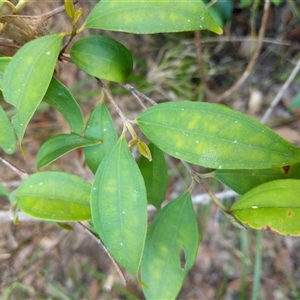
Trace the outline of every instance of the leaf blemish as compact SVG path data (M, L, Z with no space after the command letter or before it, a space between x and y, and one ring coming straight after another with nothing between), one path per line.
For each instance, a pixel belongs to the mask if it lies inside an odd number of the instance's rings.
M255 205L251 207L253 208L251 209L257 209L259 207Z
M186 270L186 259L184 249L181 249L179 254L180 260L180 265L182 270Z
M285 166L282 167L282 168L286 175L289 173L291 166L289 165Z
M287 216L290 216L288 217L292 216L292 211L289 211L287 214Z

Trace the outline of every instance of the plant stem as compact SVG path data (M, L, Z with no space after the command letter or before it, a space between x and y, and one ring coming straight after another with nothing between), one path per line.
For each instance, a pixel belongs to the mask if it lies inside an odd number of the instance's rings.
M18 168L16 167L11 163L6 160L0 156L0 161L15 173L22 179L24 180L25 179L29 176L28 173L26 173L22 171Z
M108 91L106 87L102 82L100 79L96 78L100 85L102 90L117 112L124 122L128 121L127 120L127 119L111 95Z
M122 88L123 87L134 95L135 95L142 98L143 99L147 101L151 104L153 105L157 105L157 103L153 100L144 94L135 89L134 87L128 84L121 84Z
M257 231L256 234L256 248L255 259L254 272L253 277L254 277L252 289L252 295L251 299L254 300L258 299L259 292L260 288L261 280L262 258L262 231Z

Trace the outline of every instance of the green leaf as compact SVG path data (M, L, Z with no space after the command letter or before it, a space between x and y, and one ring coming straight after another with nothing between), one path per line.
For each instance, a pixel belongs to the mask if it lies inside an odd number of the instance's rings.
M282 235L300 236L300 225L299 221L300 215L300 180L292 179L281 179L265 183L253 189L240 198L231 208L231 212L239 221L252 228L262 230L270 230L278 233Z
M133 62L131 54L126 47L111 38L103 36L89 35L77 41L73 46L70 53L72 61L75 63L78 68L95 77L117 82L125 82L132 71L133 66Z
M3 79L4 73L7 67L11 61L12 58L10 57L0 57L0 90L4 89L3 88Z
M182 101L159 104L144 111L137 117L137 122L142 131L148 139L163 151L175 157L197 165L211 168L226 169L255 169L270 168L275 165L283 166L300 162L300 151L287 141L282 138L266 126L254 120L249 117L222 105L207 103Z
M40 172L32 175L25 179L16 191L15 197L21 210L30 215L36 218L60 222L71 221L91 220L90 203L91 184L76 176L65 173L57 172Z
M17 108L17 112L11 121L14 127L20 142L23 138L26 127L39 104L42 100L47 90L51 80L60 49L63 37L62 35L57 34L55 35L49 35L39 38L27 43L16 53L11 62L6 69L3 80L3 92L5 100Z
M87 28L94 28L115 31L120 31L138 34L148 34L170 32L176 32L200 30L206 29L214 32L218 34L222 34L222 30L218 25L211 17L205 5L202 1L179 1L175 0L163 1L153 1L141 0L137 1L127 0L113 1L107 0L103 0L96 5L87 18L84 26Z
M257 186L266 182L278 179L300 179L300 163L296 163L298 164L281 167L279 166L275 166L269 169L242 170L215 170L213 173L213 177L220 181L229 187L236 192L240 194L244 194L253 188Z
M54 161L60 157L73 150L83 147L90 146L101 143L102 141L89 139L76 134L60 134L49 139L42 145L38 152L36 159L36 164L39 169L49 164Z
M60 112L64 117L70 126L71 127L71 131L78 134L82 132L84 128L84 122L82 112L80 108L69 89L64 85L60 81L53 77L48 88L43 100L50 105Z
M16 146L16 138L15 133L11 124L5 112L1 106L0 107L0 147L8 154L12 154L15 152Z
M97 173L96 172L100 163L104 157L112 148L118 141L118 137L115 128L114 123L108 110L104 102L100 102L95 108L92 112L87 123L85 131L85 137L90 139L101 140L102 142L101 144L85 148L84 149L86 163L93 173Z
M68 16L73 20L75 16L75 8L72 0L64 0L65 5L65 9Z
M197 253L199 241L198 228L197 221L193 207L190 193L186 192L171 202L158 213L148 230L144 252L141 265L142 281L147 285L143 289L145 295L147 299L175 299L179 291L188 272L192 267L195 261Z
M145 241L147 221L147 206L146 191L142 176L137 165L128 148L125 138L121 137L118 142L105 157L99 167L96 173L91 195L91 205L93 222L98 234L105 245L116 261L128 270L132 275L137 276Z
M168 182L168 171L166 162L164 156L163 152L153 144L149 144L148 147L152 155L152 161L149 161L146 157L142 156L139 161L139 167L144 179L146 187L147 193L147 200L159 210L164 199L167 188Z

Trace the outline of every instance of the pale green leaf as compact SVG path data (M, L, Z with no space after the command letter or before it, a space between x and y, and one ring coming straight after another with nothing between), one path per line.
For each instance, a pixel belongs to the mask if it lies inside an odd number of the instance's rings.
M100 102L95 108L92 112L87 123L85 131L85 137L90 139L101 140L102 142L101 144L85 148L84 149L86 163L93 173L96 173L98 167L100 163L104 157L112 148L117 142L118 138L114 124L110 114L104 102Z
M90 200L91 184L76 176L65 173L57 172L40 172L32 175L25 179L16 191L15 195L18 205L22 211L36 218L60 222L69 221L78 221L91 219L90 204Z
M0 181L0 196L4 196L8 197L9 195L8 191L6 189Z
M270 168L276 165L283 166L300 162L300 150L292 145L266 126L247 116L222 105L198 102L180 101L159 104L144 111L137 117L137 123L146 137L163 151L175 157L191 163L211 168L224 169L257 169Z
M102 141L89 139L73 133L71 134L62 134L49 138L41 147L38 152L36 159L37 168L41 168L47 165L69 152L79 148L84 147L90 146L101 143Z
M64 117L70 126L71 127L71 131L78 134L82 132L84 128L84 122L82 112L80 108L69 89L64 85L60 81L53 77L48 88L43 100L50 105L60 112Z
M148 147L151 153L152 157L152 161L149 161L146 157L142 156L139 161L139 167L143 176L145 182L147 193L147 200L159 210L164 199L167 188L168 182L168 174L167 165L164 156L163 152L153 144L149 144Z
M12 154L15 152L16 146L16 138L15 133L11 124L5 112L1 106L0 107L0 147L8 154Z
M236 192L240 194L244 194L253 188L257 186L266 182L278 179L300 179L300 163L293 165L285 166L281 167L279 166L275 166L269 169L239 170L223 170L225 169L218 170L213 171L213 177L220 181L229 187Z
M147 206L146 191L142 176L139 169L128 148L125 138L121 137L118 142L105 157L102 161L96 173L92 189L91 198L92 219L97 233L115 260L132 274L137 277L145 242L147 221Z
M258 186L251 190L243 196L232 206L231 213L242 223L252 228L262 230L270 230L278 233L282 235L300 236L300 225L299 221L300 217L300 180L292 179L281 179L279 180L271 181Z
M142 280L146 286L142 288L147 299L175 299L179 291L188 272L192 267L195 261L198 249L199 239L197 220L194 211L190 193L186 192L171 202L158 213L148 230L141 267Z
M19 140L22 141L26 127L39 104L42 100L47 90L51 80L60 49L63 37L62 35L57 34L55 35L48 35L34 40L24 45L14 56L12 60L6 69L3 80L3 93L6 101L16 107L17 111L16 115L13 117L12 122Z
M127 0L112 1L108 0L101 0L94 8L87 18L84 26L87 28L94 28L115 31L120 31L139 34L148 34L168 32L176 32L202 30L206 29L214 32L220 34L222 30L210 15L204 3L200 0L183 1L171 0L165 1L141 0L137 1Z
M10 57L0 57L0 90L2 90L3 86L3 79L4 73L7 67L11 61L12 58Z
M72 61L75 63L78 68L84 71L88 74L98 78L118 82L125 82L132 71L133 66L133 62L131 54L127 49L127 48L118 42L108 37L103 36L89 35L77 41L73 46L70 53Z

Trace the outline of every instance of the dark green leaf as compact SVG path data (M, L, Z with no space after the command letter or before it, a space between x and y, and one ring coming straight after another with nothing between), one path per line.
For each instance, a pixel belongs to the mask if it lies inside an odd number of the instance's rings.
M213 172L213 177L220 181L229 187L236 192L240 194L244 194L253 188L263 183L274 180L279 179L288 179L286 178L300 179L300 163L296 163L298 164L283 167L275 166L269 169L242 170L217 170Z
M158 213L148 230L144 252L141 266L142 280L147 286L143 288L146 299L175 299L182 285L186 275L193 265L195 261L197 253L199 240L197 220L194 211L190 193L186 192L171 202Z
M175 0L165 1L151 1L141 0L137 1L125 0L114 1L106 0L101 0L94 8L87 18L85 24L85 28L95 28L107 30L118 31L141 34L190 31L207 29L216 33L221 34L222 30L210 15L205 5L201 0L195 1L179 1Z
M101 140L102 142L101 144L85 148L84 149L85 157L87 165L95 174L100 163L104 157L112 148L118 141L118 137L115 128L114 123L106 106L104 102L100 102L95 108L92 112L88 121L85 131L85 137L90 139Z
M17 134L18 139L22 141L26 127L39 104L42 100L47 90L51 80L62 42L63 36L59 34L54 35L49 35L39 38L25 44L14 56L11 62L6 69L3 80L3 92L5 100L17 108L17 112L13 119L11 120Z
M32 175L25 179L17 190L16 189L15 197L21 210L30 215L36 218L60 222L71 221L91 220L90 203L91 184L76 176L65 173L55 172L40 172Z
M153 144L149 144L148 147L152 155L152 161L149 161L146 157L142 156L139 161L139 167L143 176L145 182L147 193L147 200L159 210L164 199L168 183L168 172L166 163L163 152Z
M105 157L102 161L96 173L91 195L91 205L93 222L98 234L105 245L116 261L128 270L132 275L137 276L145 242L147 221L147 206L146 191L142 176L139 169L128 148L125 138L121 137L118 142Z
M278 233L282 235L300 236L300 225L299 221L300 217L300 180L290 179L281 179L279 180L271 181L258 186L251 190L243 196L232 206L231 211L234 216L241 222L250 227L255 229L266 230L270 230Z
M173 156L191 163L211 168L224 169L257 169L270 168L276 165L283 166L300 162L300 151L287 141L282 138L266 126L247 116L226 107L222 105L207 103L183 101L159 104L144 111L137 117L137 122L142 131L148 139L163 151Z
M69 89L58 80L53 77L46 93L43 100L50 105L60 112L64 117L70 126L71 127L71 131L78 134L82 132L84 128L84 122L82 113L80 108Z
M69 152L78 148L95 145L102 142L98 140L94 140L83 137L76 134L62 134L53 137L47 140L41 147L38 152L36 159L37 168L41 168L47 165Z
M75 43L71 49L70 55L72 60L78 68L84 71L88 74L98 78L118 82L125 82L132 71L133 66L133 62L131 54L127 49L127 48L118 42L108 37L103 36L89 35L89 36L82 38Z

